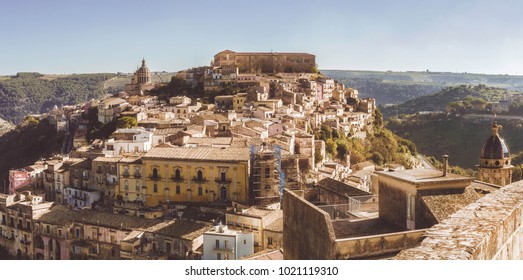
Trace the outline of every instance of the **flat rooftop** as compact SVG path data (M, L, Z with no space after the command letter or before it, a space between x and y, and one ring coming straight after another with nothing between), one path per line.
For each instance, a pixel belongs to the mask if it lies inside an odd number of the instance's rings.
M447 173L447 176L443 176L443 172L438 170L424 169L408 169L410 170L388 171L383 171L375 172L379 175L407 182L413 184L417 185L439 183L468 182L472 182L473 178L463 176L451 173Z

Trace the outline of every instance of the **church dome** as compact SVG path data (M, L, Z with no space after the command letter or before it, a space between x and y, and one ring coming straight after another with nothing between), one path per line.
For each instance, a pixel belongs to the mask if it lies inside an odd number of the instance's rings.
M145 63L145 58L144 60L143 58L141 67L136 71L136 74L138 79L138 83L140 84L151 83L151 74L149 69Z
M487 140L481 151L481 159L505 159L510 157L510 152L508 146L503 138L499 137L498 131L500 127L495 122L492 127L492 134Z

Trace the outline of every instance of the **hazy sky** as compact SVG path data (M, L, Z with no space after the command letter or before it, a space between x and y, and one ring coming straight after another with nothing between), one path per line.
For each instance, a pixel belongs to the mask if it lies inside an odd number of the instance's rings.
M448 0L426 1L403 0L389 1L248 1L208 0L161 1L107 0L102 1L46 0L0 0L0 74L14 74L21 71L34 71L45 73L132 72L144 56L153 71L175 71L196 66L208 65L215 53L225 49L240 51L307 52L315 54L320 69L386 70L422 70L483 73L523 74L523 1L464 1Z

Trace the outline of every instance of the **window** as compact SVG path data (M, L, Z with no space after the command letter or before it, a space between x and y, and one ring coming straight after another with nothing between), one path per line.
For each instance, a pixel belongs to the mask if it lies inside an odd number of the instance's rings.
M77 238L81 237L80 236L80 230L78 229L76 229L75 232Z
M198 195L201 196L202 196L203 192L202 187L199 187L198 190Z
M221 172L221 181L224 182L226 181L226 173L225 172Z
M50 227L48 224L46 227L46 232L49 233L50 233Z
M58 236L62 237L60 236L62 236L62 231L60 228L58 231Z
M199 180L200 182L203 181L203 174L202 170L198 170L197 175L198 182Z
M215 241L215 248L218 249L219 247L219 243L220 243L218 239L216 240Z
M273 241L273 239L272 238L268 238L267 243L268 245L272 245Z
M176 194L180 194L180 187L178 184L176 187Z
M166 242L165 244L166 248L166 252L169 254L170 254L172 249L171 248L171 244L170 242Z
M153 192L157 193L158 192L158 188L156 183L154 183L153 190Z
M30 231L31 229L31 225L29 221L26 221L26 230Z
M217 260L221 260L221 253L217 253Z
M270 178L270 168L271 167L267 166L265 168L265 178Z
M181 178L181 173L180 169L176 169L175 172L175 179L180 180Z
M152 177L155 178L159 177L158 176L158 172L157 168L153 168L153 173Z
M244 239L243 242L243 244L246 244L246 239Z

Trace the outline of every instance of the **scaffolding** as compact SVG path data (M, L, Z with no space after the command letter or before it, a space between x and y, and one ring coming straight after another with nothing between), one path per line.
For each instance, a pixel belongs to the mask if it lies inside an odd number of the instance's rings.
M280 202L281 206L283 190L285 186L285 174L282 168L282 150L280 146L267 144L263 144L259 146L251 145L250 151L251 153L251 172L250 181L252 188L251 197L253 203L260 203L261 201L272 202Z

